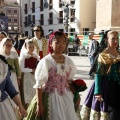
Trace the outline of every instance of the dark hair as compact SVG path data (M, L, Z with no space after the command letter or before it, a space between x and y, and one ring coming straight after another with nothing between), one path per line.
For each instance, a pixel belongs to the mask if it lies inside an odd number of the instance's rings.
M59 31L55 31L50 37L51 38L49 39L51 43L54 39L56 39L61 36L64 36L66 40L66 38L64 33Z
M44 31L42 27L43 26L38 25L36 26L34 26L33 30L35 27L39 28L42 33L41 36L44 37Z
M49 52L52 53L53 52L50 46L53 40L58 38L59 37L64 36L65 40L66 40L65 34L64 33L59 31L56 31L52 33L49 39L48 54Z
M7 33L3 31L1 31L0 34L2 34L6 37L7 37Z

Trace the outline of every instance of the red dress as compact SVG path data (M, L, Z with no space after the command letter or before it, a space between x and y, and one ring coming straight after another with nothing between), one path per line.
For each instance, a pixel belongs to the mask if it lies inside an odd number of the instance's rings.
M43 51L39 51L39 54L41 60L43 57Z

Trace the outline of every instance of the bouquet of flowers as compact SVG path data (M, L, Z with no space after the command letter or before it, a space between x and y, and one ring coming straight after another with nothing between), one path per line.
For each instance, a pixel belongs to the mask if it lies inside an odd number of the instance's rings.
M87 89L86 82L85 84L84 80L80 79L77 79L73 81L70 83L70 88L72 91L74 95L75 111L78 107L78 104L76 107L76 103L79 99L80 102L80 100L79 92L85 91Z

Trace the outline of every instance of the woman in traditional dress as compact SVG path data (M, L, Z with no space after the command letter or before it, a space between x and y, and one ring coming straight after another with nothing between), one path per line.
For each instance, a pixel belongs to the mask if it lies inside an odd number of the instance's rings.
M10 76L13 84L16 90L19 92L19 88L20 80L21 77L19 64L18 59L18 55L16 51L13 46L12 41L12 39L10 38L4 38L1 43L0 54L4 56L6 59L9 65L10 70L9 68L11 74ZM16 104L12 101L11 101L14 108L16 112L16 116L17 114L19 118L19 115L17 111L18 111Z
M9 99L8 94L12 100L16 103L16 107L17 105L20 111L20 113L22 116L23 117L27 116L27 113L23 107L20 100L18 96L18 92L15 89L11 81L10 77L10 73L8 71L8 66L7 62L4 57L0 55L0 120L18 120L16 116L15 115L14 110L11 104L11 101Z
M22 74L21 76L22 76L21 84L20 88L21 86L21 94L23 105L24 105L26 106L23 106L27 108L26 104L27 105L31 102L32 98L35 96L35 89L33 89L33 85L35 84L35 78L34 74L37 64L39 60L39 56L35 51L35 46L33 41L28 39L26 40L25 41L25 42L21 50L19 61Z
M12 41L10 38L4 38L1 43L0 54L3 55L6 59L9 65L10 70L11 74L11 77L10 75L13 84L16 90L19 92L19 89L18 84L20 84L21 73L20 70L18 58L18 55L16 51L13 46Z
M98 60L98 64L96 73L95 77L95 81L91 87L91 88L89 91L83 106L81 112L81 116L82 120L119 120L120 118L120 51L118 51L119 40L119 36L118 32L114 31L109 31L107 35L107 42L108 44L106 49L100 54L99 55Z
M24 120L49 120L78 120L80 119L75 111L74 104L73 100L74 96L72 92L69 87L69 84L72 80L77 71L76 67L72 60L67 56L63 54L63 53L66 48L66 41L65 36L62 32L56 31L51 36L49 40L50 46L49 44L50 50L50 54L46 56L39 62L35 72L36 85L35 83L34 88L36 88L37 95L35 96L30 105L28 108L28 115Z
M48 44L47 39L44 38L44 32L42 26L35 26L33 30L34 32L34 37L32 39L33 43L34 42L36 51L39 55L41 60L44 56L48 55L47 54Z

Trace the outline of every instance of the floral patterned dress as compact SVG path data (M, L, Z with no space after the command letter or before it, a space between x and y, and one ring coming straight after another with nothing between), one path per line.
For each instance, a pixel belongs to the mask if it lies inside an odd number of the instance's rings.
M38 88L42 85L44 85L43 91L43 95L42 100L43 98L43 104L45 111L44 115L40 118L36 117L35 113L37 102L37 97L35 96L32 101L29 107L28 108L28 116L24 120L46 120L79 120L79 118L76 113L75 111L74 104L73 100L74 96L70 89L68 87L67 82L73 78L77 70L76 69L75 65L71 59L67 56L63 55L65 56L65 62L62 64L56 63L52 57L51 54L49 54L40 61L37 67L35 74L36 83L34 86L34 88Z

